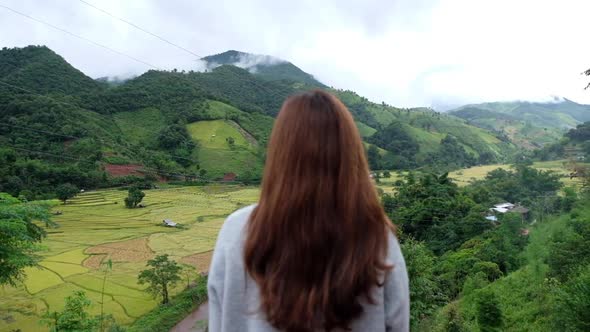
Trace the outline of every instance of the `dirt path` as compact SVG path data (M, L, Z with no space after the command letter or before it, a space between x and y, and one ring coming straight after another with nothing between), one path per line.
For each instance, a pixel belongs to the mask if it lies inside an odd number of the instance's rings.
M254 136L252 135L238 124L234 121L230 120L226 121L232 126L238 130L246 139L249 143L255 147L259 146L258 145L258 143Z
M206 302L202 304L194 311L188 316L171 329L170 332L205 332L207 327L208 309L208 303Z

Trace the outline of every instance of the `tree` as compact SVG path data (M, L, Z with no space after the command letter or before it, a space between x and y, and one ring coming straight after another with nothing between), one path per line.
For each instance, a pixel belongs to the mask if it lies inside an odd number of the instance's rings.
M134 186L128 189L128 196L126 197L124 201L127 208L135 208L142 200L145 196L145 193L143 192L138 188Z
M377 147L371 144L367 150L367 157L370 169L372 170L376 170L381 168L381 156Z
M72 198L76 196L79 191L79 190L76 186L69 183L63 183L65 184L60 184L56 189L56 193L59 200L63 201L63 204L66 204L67 200Z
M448 250L456 249L465 241L472 237L482 233L492 226L481 216L482 208L477 206L446 174L441 175L429 174L422 174L416 179L411 172L393 196L384 200L386 210L389 214L391 219L400 225L404 234L414 237L417 241L424 241L435 254L441 254Z
M189 288L190 286L190 282L191 278L195 276L197 271L195 266L188 264L182 264L182 269L183 275L185 279L187 284L186 287Z
M195 146L190 135L187 130L185 125L177 123L168 126L161 130L158 136L158 145L163 149L172 150L180 148L186 148L191 151Z
M51 206L47 203L33 202L25 203L5 193L0 193L0 285L8 284L14 286L25 277L24 268L35 266L39 260L35 253L39 249L38 244L46 235L45 231L33 221L38 220L44 222L48 225L51 225L49 210Z
M444 331L449 332L463 332L467 330L464 325L464 321L458 306L456 302L453 302L448 304L446 308L442 311L445 318Z
M483 290L479 292L476 303L477 321L481 332L492 332L499 331L503 325L503 317L499 302L495 293L489 290Z
M226 138L226 141L231 149L233 149L235 146L235 140L232 136Z
M140 284L148 284L146 291L150 293L155 297L159 295L162 296L162 304L167 304L169 301L169 287L174 287L181 278L179 274L182 268L174 261L168 259L168 254L164 255L159 255L147 262L148 269L141 271L138 278Z
M590 246L587 245L590 243L590 222L585 218L577 217L567 221L567 228L556 232L553 236L552 242L549 246L549 256L547 261L549 268L549 274L554 277L563 282L567 281L571 274L575 273L577 269L580 265L590 264ZM578 214L575 209L573 215Z
M410 292L411 304L410 313L411 325L414 326L424 317L431 315L439 304L443 302L444 298L442 296L433 273L433 269L435 258L431 251L422 243L409 238L402 243L401 248L407 263L408 276L411 284Z
M569 331L590 331L590 265L581 268L578 274L558 289L555 295L556 309L556 317L555 324L556 330Z
M98 319L91 317L87 311L91 304L84 291L75 291L71 296L66 297L63 312L46 312L43 317L46 325L50 327L52 331L92 331L98 327Z

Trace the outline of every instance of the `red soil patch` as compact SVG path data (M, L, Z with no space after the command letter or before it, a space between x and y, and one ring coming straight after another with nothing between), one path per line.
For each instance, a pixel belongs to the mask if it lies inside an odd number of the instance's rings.
M137 176L144 176L143 169L143 165L131 164L123 165L105 164L104 167L106 172L110 175L115 177L122 176L136 175Z
M83 261L83 266L92 269L99 269L101 264L106 256L108 256L105 254L94 254L96 255L92 255Z
M236 180L237 176L235 173L231 172L229 173L225 173L223 179L223 181L228 182L232 182Z
M183 257L180 260L180 262L191 265L196 267L197 272L208 272L210 264L212 259L213 251L211 251L200 253L195 254Z

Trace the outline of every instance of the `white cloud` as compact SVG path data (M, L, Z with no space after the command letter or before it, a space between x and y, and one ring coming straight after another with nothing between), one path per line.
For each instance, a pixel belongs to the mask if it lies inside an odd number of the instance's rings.
M544 0L442 0L438 1L418 0L341 0L288 2L267 0L240 1L230 0L211 2L196 1L88 0L97 6L139 25L202 56L218 53L230 49L275 56L291 61L327 84L335 87L352 89L374 100L401 106L434 105L452 105L470 102L502 100L549 100L553 95L562 96L590 104L590 91L583 90L588 79L579 73L590 66L590 44L585 43L585 16L590 10L590 2L583 0L548 1ZM162 68L197 69L200 65L194 57L76 1L62 0L47 2L28 0L9 0L1 3L74 32ZM0 46L24 46L30 44L46 44L84 72L94 77L143 72L146 66L74 38L0 8ZM257 59L243 59L244 66Z
M239 53L237 56L232 58L229 64L245 69L246 69L252 73L256 73L259 66L266 66L273 65L286 62L285 60L275 57L268 55L263 55L247 53ZM206 69L212 69L216 67L220 66L220 64L215 62L205 62Z

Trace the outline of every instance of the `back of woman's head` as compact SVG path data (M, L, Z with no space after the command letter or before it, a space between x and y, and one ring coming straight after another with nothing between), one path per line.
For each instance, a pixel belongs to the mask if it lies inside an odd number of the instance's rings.
M379 283L384 272L389 268L385 263L389 222L383 211L371 181L362 141L351 115L344 105L334 95L318 90L287 98L276 120L269 143L260 201L250 220L244 254L246 269L259 286L262 309L268 321L276 328L288 331L310 331L318 329L348 328L351 322L363 313L362 302L372 302L370 293Z

